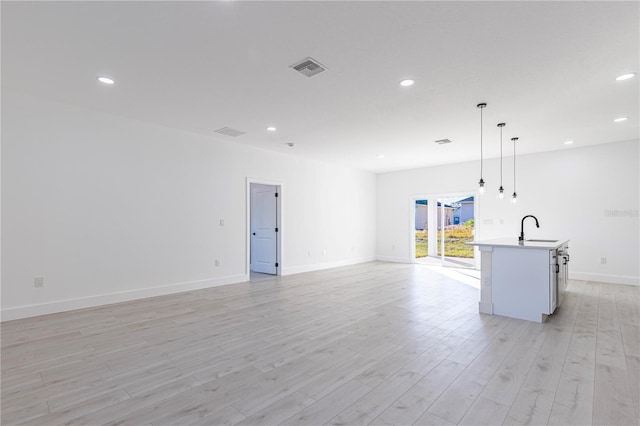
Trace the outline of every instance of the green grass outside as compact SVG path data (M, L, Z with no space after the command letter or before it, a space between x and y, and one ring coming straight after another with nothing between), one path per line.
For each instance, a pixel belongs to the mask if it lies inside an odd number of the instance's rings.
M459 225L445 230L445 256L451 257L474 258L474 252L473 247L465 244L465 242L473 241L473 226ZM416 241L416 258L426 257L428 253L428 232L426 231L415 231ZM441 256L441 231L438 231L438 255Z

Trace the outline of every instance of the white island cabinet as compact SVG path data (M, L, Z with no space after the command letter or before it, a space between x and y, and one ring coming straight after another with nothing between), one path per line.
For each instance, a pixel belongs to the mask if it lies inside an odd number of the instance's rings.
M561 304L568 277L568 240L529 240L519 241L516 237L473 242L467 244L478 246L481 254L481 290L479 308L480 313L494 314L537 322L542 322Z

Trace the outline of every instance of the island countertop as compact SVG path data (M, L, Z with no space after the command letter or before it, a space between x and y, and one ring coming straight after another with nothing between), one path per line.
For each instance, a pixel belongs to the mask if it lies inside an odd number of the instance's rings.
M465 244L476 246L489 246L511 248L536 249L555 249L565 244L570 240L567 239L559 239L555 240L549 239L541 240L543 239L535 239L519 241L517 237L507 237L496 239L468 242Z
M547 316L552 315L562 302L568 275L568 239L554 239L530 238L520 242L517 236L503 238L482 240L465 243L479 248L481 260L481 280L479 313L492 314L538 322L546 321Z

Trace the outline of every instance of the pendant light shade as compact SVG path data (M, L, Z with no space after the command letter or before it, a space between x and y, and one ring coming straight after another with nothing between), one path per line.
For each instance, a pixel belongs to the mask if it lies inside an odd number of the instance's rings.
M512 195L512 203L517 203L516 182L516 141L519 139L516 137L513 138L511 138L511 139L513 143L513 163L514 171L513 175L514 179L514 191Z
M480 109L480 137L481 165L479 185L479 192L482 196L486 191L485 184L483 177L483 110L488 105L485 103L480 103L476 106Z
M496 126L498 126L500 130L500 186L498 190L498 199L503 199L504 197L503 178L503 127L507 124L505 123L500 123Z

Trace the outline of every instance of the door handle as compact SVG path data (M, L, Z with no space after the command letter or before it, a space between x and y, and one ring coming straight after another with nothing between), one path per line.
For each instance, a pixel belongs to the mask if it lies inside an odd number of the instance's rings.
M257 234L254 232L251 234L255 236Z

